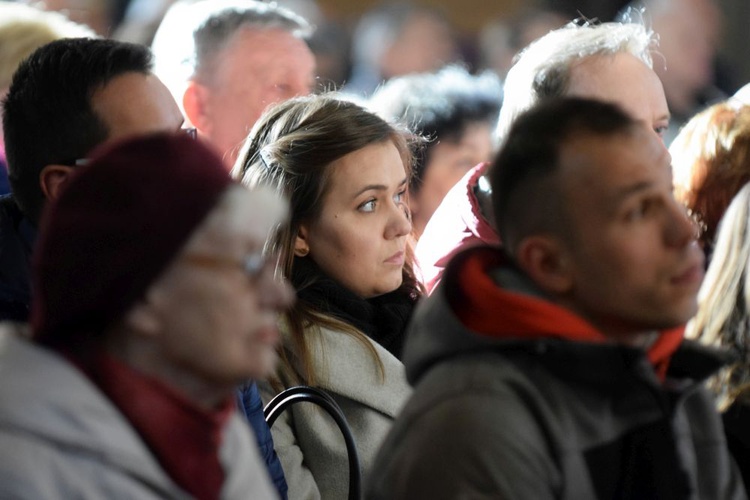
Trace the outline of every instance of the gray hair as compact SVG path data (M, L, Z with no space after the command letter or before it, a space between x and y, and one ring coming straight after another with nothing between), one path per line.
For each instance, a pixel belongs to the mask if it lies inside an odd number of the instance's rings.
M534 106L538 102L545 98L562 96L566 92L572 67L585 58L601 55L614 55L620 53L630 53L652 68L652 53L657 43L656 34L641 23L624 23L614 22L597 24L586 22L582 24L571 22L564 27L552 31L531 44L518 55L515 63L508 73L504 87L504 102L495 132L496 147L501 144L518 115Z
M315 29L305 19L288 9L282 7L274 2L268 3L252 0L178 0L168 10L155 35L152 45L155 61L154 72L167 86L180 104L188 81L207 77L213 73L213 67L218 55L227 45L240 29L282 29L301 39L308 39Z

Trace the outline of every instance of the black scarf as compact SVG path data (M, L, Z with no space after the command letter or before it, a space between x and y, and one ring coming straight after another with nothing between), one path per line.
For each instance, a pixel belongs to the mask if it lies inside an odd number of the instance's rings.
M402 287L392 292L369 299L363 299L340 285L322 272L318 266L309 258L294 257L292 283L297 291L298 300L309 304L313 309L336 318L356 328L400 359L404 342L406 326L413 310L416 300Z

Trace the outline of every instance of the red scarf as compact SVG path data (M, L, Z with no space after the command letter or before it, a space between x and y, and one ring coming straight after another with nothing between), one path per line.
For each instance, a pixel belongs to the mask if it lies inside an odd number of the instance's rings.
M463 324L474 331L491 336L531 339L556 338L580 342L603 343L608 341L607 337L586 321L569 310L533 296L506 291L499 287L488 274L489 270L505 264L505 257L495 249L483 248L465 256L457 273L459 293L452 297L451 305ZM664 380L671 356L683 340L684 326L663 331L648 351L647 355L658 376ZM499 306L503 311L502 315L497 313Z
M200 409L184 397L157 380L139 373L110 355L100 352L92 363L84 368L92 380L120 410L136 430L167 473L178 485L191 495L200 500L219 499L225 476L219 457L223 429L235 408L233 399L229 399L217 410L210 412Z

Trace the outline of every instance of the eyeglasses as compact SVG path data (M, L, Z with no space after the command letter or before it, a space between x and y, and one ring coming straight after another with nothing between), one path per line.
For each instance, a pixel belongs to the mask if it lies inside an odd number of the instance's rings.
M249 280L253 282L257 281L266 269L274 268L278 259L268 259L259 251L247 255L241 259L234 259L226 257L215 256L203 254L189 254L184 256L184 260L188 263L197 267L213 269L221 267L233 267L241 269Z
M63 165L73 167L86 166L89 162L89 158L79 158L77 159L71 159L58 162L56 164ZM179 129L179 132L183 133L193 140L196 140L198 136L196 127L187 127Z
M189 137L194 140L196 140L198 136L196 127L188 127L180 129L180 131Z

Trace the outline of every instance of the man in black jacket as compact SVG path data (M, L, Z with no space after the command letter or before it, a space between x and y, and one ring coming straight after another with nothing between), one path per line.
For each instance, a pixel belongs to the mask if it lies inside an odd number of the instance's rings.
M494 212L504 247L477 246L457 255L449 264L440 286L417 307L408 332L403 361L415 392L391 430L375 464L369 499L454 498L553 499L742 499L746 494L729 456L720 421L703 381L722 366L723 358L683 339L684 324L697 312L696 296L703 277L703 255L695 240L696 231L684 208L673 198L670 156L654 132L609 103L571 98L547 101L516 119L500 152L490 168Z
M10 184L12 193L0 199L0 319L26 320L29 313L30 290L29 261L36 238L39 217L47 200L56 198L76 165L81 163L93 148L105 142L131 135L161 131L175 131L181 128L183 121L180 111L168 90L151 71L152 64L150 51L142 46L108 40L80 38L59 40L41 47L18 67L4 102L3 124Z

